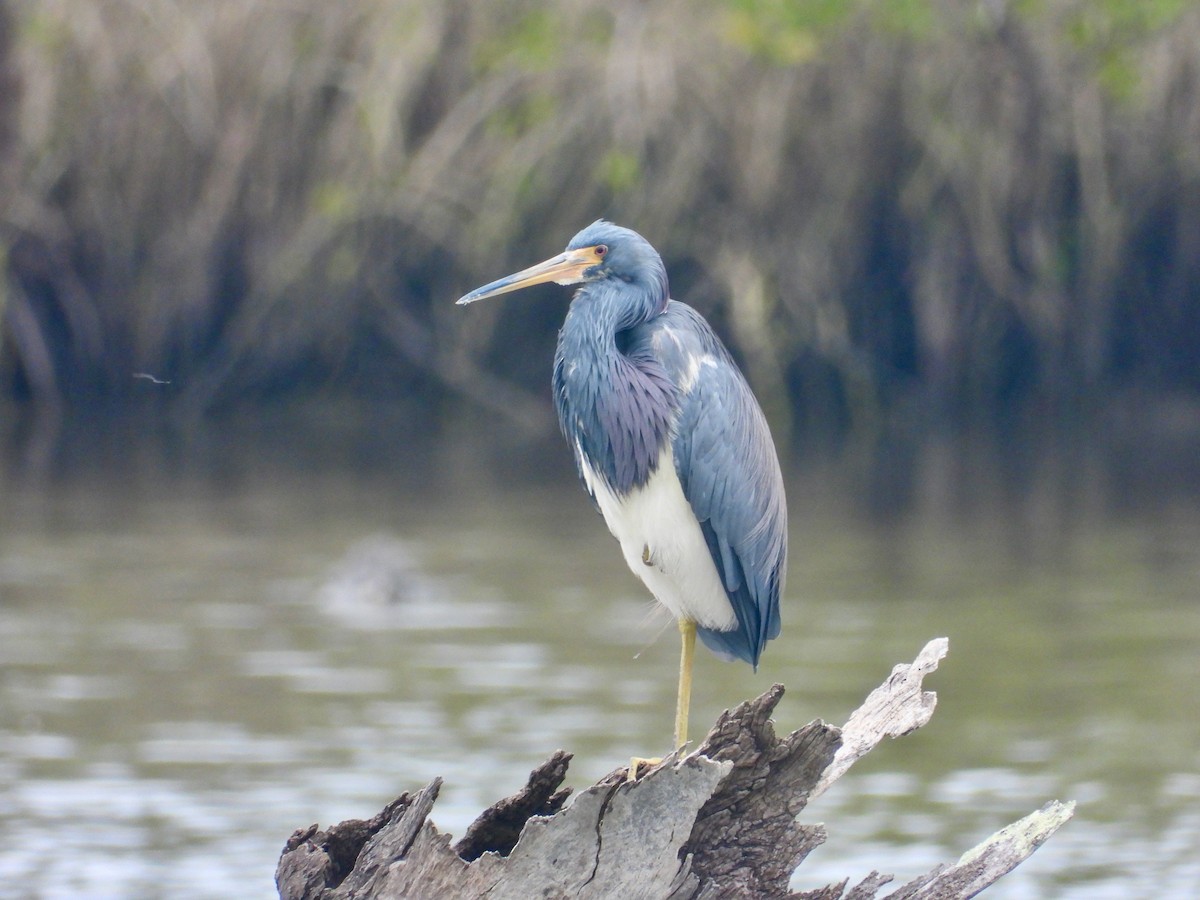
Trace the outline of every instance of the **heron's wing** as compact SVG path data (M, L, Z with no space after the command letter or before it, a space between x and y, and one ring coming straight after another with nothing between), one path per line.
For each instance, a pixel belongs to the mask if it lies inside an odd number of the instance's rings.
M780 628L779 600L784 586L787 545L787 518L783 482L775 449L764 415L740 371L707 323L686 305L672 301L653 339L657 357L679 388L680 410L673 441L674 460L683 491L697 518L740 625L729 633L699 628L702 639L712 649L756 664L766 642L778 635Z

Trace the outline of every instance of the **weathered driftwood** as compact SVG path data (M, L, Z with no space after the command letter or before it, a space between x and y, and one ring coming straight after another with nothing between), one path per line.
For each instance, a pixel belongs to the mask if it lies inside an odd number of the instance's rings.
M870 900L893 878L874 872L848 891L848 881L798 894L787 887L794 870L825 837L824 825L796 822L803 807L885 737L905 735L929 721L937 695L922 690L922 680L948 652L946 639L930 641L911 665L899 665L841 729L816 720L780 740L768 719L784 692L781 685L723 714L695 752L672 755L631 784L624 769L618 769L565 805L569 791L561 788L571 756L560 751L532 772L525 789L486 810L455 846L427 819L442 783L439 778L415 794L402 794L371 820L349 820L322 832L316 825L295 832L286 844L275 875L282 900L341 900L351 898L451 897L455 898L604 897L646 898L787 897L814 900ZM956 898L973 896L1025 859L1072 815L1073 805L1054 802L992 836L951 865L941 866L887 895L891 898Z

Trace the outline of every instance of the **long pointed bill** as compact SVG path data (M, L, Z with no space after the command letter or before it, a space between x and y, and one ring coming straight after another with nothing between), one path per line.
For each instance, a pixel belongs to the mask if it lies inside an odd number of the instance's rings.
M569 250L541 263L478 288L458 299L456 304L464 305L483 299L542 283L553 282L564 285L574 284L583 280L583 272L598 261L592 247Z

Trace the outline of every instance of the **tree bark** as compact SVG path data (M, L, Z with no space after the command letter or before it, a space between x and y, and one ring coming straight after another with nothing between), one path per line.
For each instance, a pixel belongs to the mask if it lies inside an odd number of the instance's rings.
M349 820L322 832L316 825L296 831L286 843L275 874L281 900L336 900L423 897L486 898L666 898L678 900L725 897L800 898L807 900L871 900L893 877L875 872L848 890L848 880L806 893L792 893L787 885L796 868L825 838L825 826L795 821L810 799L820 794L884 737L901 737L929 721L937 695L922 690L923 677L934 670L949 648L945 638L931 641L910 665L899 665L840 729L817 720L780 739L769 718L785 690L779 685L723 714L695 752L673 754L632 783L619 768L566 804L570 790L561 788L571 756L559 750L532 772L524 789L485 810L455 846L428 818L442 783L438 778L414 795L403 794L370 820ZM894 899L972 897L1025 859L1073 814L1073 804L1055 801L995 834L951 864L938 867L886 896Z

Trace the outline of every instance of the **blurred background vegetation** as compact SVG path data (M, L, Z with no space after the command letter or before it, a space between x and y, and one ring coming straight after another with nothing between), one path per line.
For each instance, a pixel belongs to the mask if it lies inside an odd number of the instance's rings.
M675 296L700 308L732 346L768 410L780 440L925 423L1076 416L1118 405L1193 419L1200 380L1200 8L1188 0L664 0L437 2L425 0L280 0L0 0L0 410L119 411L144 407L197 418L316 397L428 415L486 406L534 432L553 429L546 380L566 298L560 290L461 311L452 301L471 287L556 252L577 229L601 215L639 229L666 257Z

